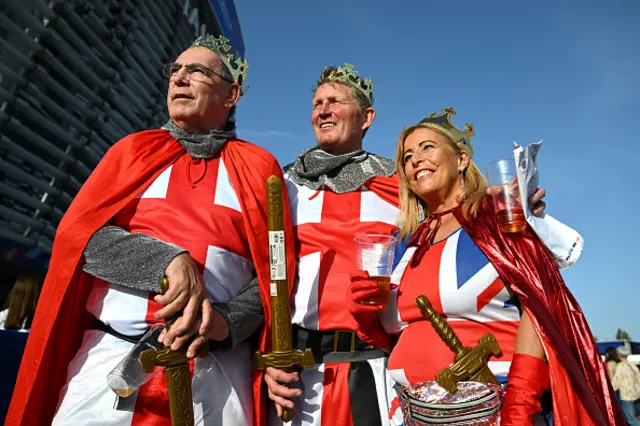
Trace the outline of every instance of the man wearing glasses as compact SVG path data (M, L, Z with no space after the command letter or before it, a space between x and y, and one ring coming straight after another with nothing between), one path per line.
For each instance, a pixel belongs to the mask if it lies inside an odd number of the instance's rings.
M195 423L249 425L253 422L252 372L248 339L264 322L261 298L268 308L269 264L265 182L270 175L283 176L276 159L262 149L236 138L235 105L243 91L248 63L230 53L226 38L200 38L163 70L169 81L167 100L170 121L161 129L145 131L125 137L111 148L78 194L58 228L51 262L6 424L82 424L111 425L140 424L171 425L165 374L155 374L142 386L129 382L107 381L107 377L141 339L151 345L160 343L174 350L185 348L189 360ZM288 253L294 253L288 207L284 207ZM152 326L181 313L169 332ZM161 296L160 281L168 279L168 290ZM289 276L293 276L294 260L289 261Z

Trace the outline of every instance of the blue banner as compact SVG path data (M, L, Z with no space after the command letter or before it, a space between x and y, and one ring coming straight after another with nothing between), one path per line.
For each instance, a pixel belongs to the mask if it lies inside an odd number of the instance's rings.
M225 37L229 39L234 53L244 57L245 53L245 48L236 9L233 0L211 0L211 3L220 26Z

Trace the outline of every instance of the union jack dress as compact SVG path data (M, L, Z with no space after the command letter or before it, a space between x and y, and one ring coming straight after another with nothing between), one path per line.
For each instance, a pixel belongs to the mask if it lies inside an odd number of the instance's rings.
M492 358L488 366L501 382L505 382L513 355L520 316L518 301L512 296L485 255L478 248L464 229L460 228L445 239L432 245L416 268L408 266L416 247L407 249L395 269L391 282L398 286L391 291L389 304L381 316L382 324L389 333L400 335L388 362L389 373L397 384L406 386L435 379L437 372L453 363L453 353L436 333L429 321L424 318L414 302L419 295L426 296L435 310L447 320L465 346L476 346L479 337L487 333L495 334L503 353L501 358ZM399 400L394 397L389 415L392 424L402 424L402 415L399 409Z

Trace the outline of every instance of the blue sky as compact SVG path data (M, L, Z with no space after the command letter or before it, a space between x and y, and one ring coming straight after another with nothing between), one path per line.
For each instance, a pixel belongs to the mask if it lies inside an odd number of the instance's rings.
M379 1L235 0L250 64L249 90L239 104L239 136L270 149L283 165L293 160L299 152L315 143L310 124L311 88L325 65L353 63L360 74L374 78L377 118L365 141L365 149L391 157L399 130L444 107L453 106L459 113L453 120L459 127L468 122L475 124L475 160L482 170L488 161L510 155L512 141L525 145L543 139L539 160L541 186L547 189L547 212L578 230L585 239L585 252L575 266L562 274L582 306L594 334L601 340L612 338L620 327L640 341L640 291L638 243L640 236L635 220L640 210L636 168L640 129L640 2L634 0L513 2L492 0L435 2L423 0Z

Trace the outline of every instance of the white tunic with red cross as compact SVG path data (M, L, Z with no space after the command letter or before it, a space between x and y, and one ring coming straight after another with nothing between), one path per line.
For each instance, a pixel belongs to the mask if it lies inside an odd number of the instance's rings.
M296 184L285 176L296 240L297 275L295 281L292 309L292 322L305 329L326 331L333 330L356 330L356 324L347 307L346 299L350 282L350 274L356 270L355 247L355 236L366 233L393 235L397 231L398 209L364 187L352 192L338 194L325 187L315 190ZM302 371L301 380L304 396L296 400L296 408L293 414L293 425L344 426L352 424L347 380L350 363L325 363ZM389 401L388 385L389 379L385 367L385 358L368 360L373 372L377 389L361 390L377 393L381 419L385 420ZM283 423L273 414L269 419L270 426Z
M246 235L241 207L220 155L208 160L195 161L186 153L158 176L156 180L114 218L113 223L132 233L142 233L187 249L203 274L209 298L213 302L229 301L256 276ZM156 374L136 395L135 410L114 410L115 394L107 387L106 376L127 354L134 345L102 332L91 330L86 333L81 349L70 364L67 384L61 391L60 401L54 424L144 425L149 424L171 426L164 374ZM240 344L235 349L215 351L191 363L193 399L196 424L218 424L249 425L252 421L252 403L250 349L248 344ZM96 279L96 284L87 303L87 310L99 320L125 335L139 335L155 322L154 314L161 306L153 300L154 294L130 289ZM190 183L202 177L195 185Z
M486 333L494 333L504 354L499 358L491 358L488 366L501 382L505 383L513 355L520 316L517 300L509 292L493 266L464 229L460 228L444 240L432 245L415 268L408 266L416 248L409 248L396 268L391 281L399 286L390 292L390 301L381 318L384 327L390 333L400 335L389 359L389 373L398 384L407 385L434 380L437 372L453 363L453 353L436 333L430 322L424 318L414 302L419 295L426 296L435 310L445 318L464 346L473 347L478 344L478 339ZM392 424L401 424L401 415L398 410L399 402L396 398L391 407Z

